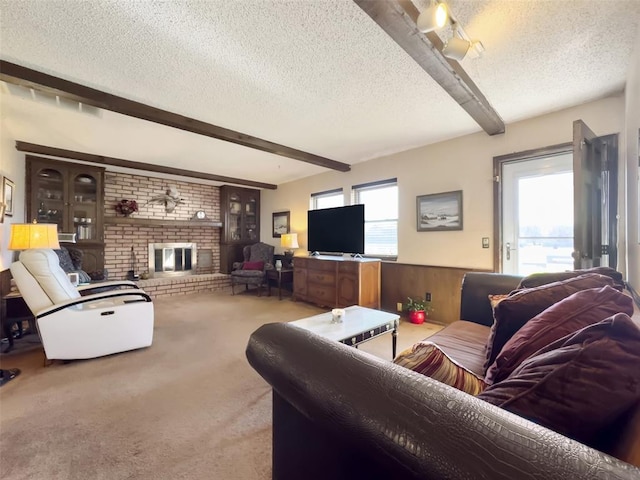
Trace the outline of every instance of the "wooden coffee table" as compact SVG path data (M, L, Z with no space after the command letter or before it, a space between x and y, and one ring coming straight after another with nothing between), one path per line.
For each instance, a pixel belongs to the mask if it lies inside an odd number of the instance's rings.
M290 324L315 333L324 337L347 345L356 347L362 343L387 333L392 333L392 358L396 357L397 332L399 321L399 315L359 306L350 306L345 309L346 313L342 323L331 323L333 315L329 312L291 322Z

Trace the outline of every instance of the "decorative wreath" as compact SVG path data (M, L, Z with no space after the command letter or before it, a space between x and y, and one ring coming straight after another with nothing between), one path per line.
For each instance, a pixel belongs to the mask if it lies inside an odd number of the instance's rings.
M127 216L133 213L138 211L138 203L134 200L130 200L124 199L115 205L115 209L117 213Z

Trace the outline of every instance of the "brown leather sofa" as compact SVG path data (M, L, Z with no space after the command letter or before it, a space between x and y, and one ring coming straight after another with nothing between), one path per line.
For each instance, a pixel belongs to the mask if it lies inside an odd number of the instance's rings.
M273 388L273 479L280 479L510 479L640 479L640 469L453 388L402 367L287 324L267 324L252 334L246 352L250 363ZM487 294L507 293L518 285L520 277L497 274L471 273L464 277L461 299L461 321L455 322L431 339L468 368L481 370L484 348L493 318ZM638 442L637 413L614 427L619 434L619 444L610 449L622 459L632 457L633 444Z

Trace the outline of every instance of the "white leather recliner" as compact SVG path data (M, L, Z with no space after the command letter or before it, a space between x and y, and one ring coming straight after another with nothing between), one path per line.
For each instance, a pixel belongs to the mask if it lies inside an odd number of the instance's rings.
M9 268L21 294L34 316L47 359L54 360L87 359L150 346L153 339L154 315L153 304L149 295L138 289L135 283L127 281L113 281L75 288L59 264L59 258L53 250L45 249L23 250L19 262L14 262ZM80 290L107 289L100 293L81 295Z

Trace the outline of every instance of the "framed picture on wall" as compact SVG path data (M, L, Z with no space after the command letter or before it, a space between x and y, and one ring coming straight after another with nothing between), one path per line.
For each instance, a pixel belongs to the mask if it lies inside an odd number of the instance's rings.
M3 192L2 197L4 205L4 215L11 217L14 211L14 196L15 184L6 177L4 177L3 182Z
M290 211L284 212L276 212L272 214L273 228L273 238L280 238L282 234L290 233Z
M463 230L463 215L462 190L434 194L422 195L417 197L417 231L436 231L459 230Z

